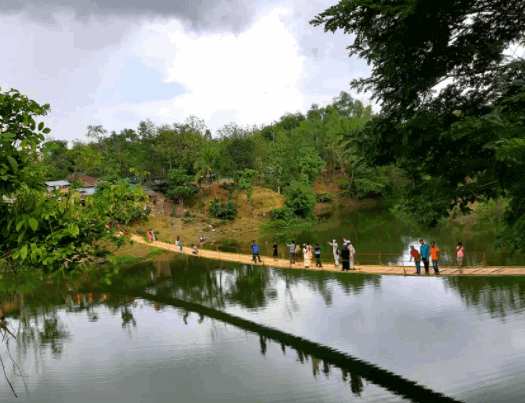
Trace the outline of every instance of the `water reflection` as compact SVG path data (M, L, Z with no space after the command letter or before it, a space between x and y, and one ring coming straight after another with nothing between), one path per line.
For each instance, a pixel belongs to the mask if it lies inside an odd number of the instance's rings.
M400 395L415 402L457 402L455 400L374 365L314 342L239 318L235 316L200 305L173 298L165 290L163 294L158 294L153 297L144 292L138 292L137 296L147 300L158 300L168 305L199 313L222 322L230 324L258 335L260 344L261 354L265 355L271 340L279 343L284 355L286 346L296 351L297 361L303 364L307 361L309 356L318 360L324 360L324 372L327 377L330 372L330 366L339 368L342 373L343 382L347 382L350 374L350 388L353 393L359 396L363 391L363 377L395 394Z
M525 307L525 278L521 277L447 277L443 279L445 289L458 294L467 307L476 307L479 312L483 312L488 311L492 317L503 319L510 313L522 311Z

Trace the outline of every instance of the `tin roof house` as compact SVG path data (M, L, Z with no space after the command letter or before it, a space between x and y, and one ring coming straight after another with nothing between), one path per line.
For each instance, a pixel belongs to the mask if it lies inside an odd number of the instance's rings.
M53 191L59 189L67 189L71 186L70 182L63 180L59 180L61 181L48 181L43 183L47 186L47 191Z

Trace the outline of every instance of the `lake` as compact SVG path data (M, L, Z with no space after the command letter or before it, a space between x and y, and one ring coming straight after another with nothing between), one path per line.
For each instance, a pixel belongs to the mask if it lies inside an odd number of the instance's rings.
M525 402L525 277L443 278L383 276L305 271L241 265L167 254L153 260L126 268L114 278L111 286L104 285L94 276L75 290L46 283L29 292L3 299L10 330L18 337L5 342L0 353L9 379L19 397L15 398L4 378L0 388L0 401L48 402L90 402L94 400L118 402L343 402L359 400L365 402Z
M302 243L308 242L314 246L316 242L322 247L326 259L333 261L331 257L332 248L327 244L335 238L341 247L343 237L351 240L357 252L356 258L357 264L386 264L408 266L415 266L410 260L410 246L420 249L419 239L423 238L428 243L435 241L440 250L440 265L456 266L456 242L462 242L466 251L463 265L474 266L484 265L491 266L505 265L510 266L525 266L525 255L521 253L510 253L497 247L497 219L480 221L473 226L459 225L452 227L442 224L431 230L418 225L414 222L403 219L390 212L383 202L377 204L354 211L340 214L339 218L329 218L315 225L311 229L292 232L272 233L271 235L262 237L260 244L262 249L270 250L274 241L279 242L281 253L286 250L285 244L295 240ZM243 246L248 247L249 243L246 239Z

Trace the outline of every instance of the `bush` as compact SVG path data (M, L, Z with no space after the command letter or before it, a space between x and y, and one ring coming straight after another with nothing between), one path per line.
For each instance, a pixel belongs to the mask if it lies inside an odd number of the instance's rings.
M203 229L204 232L209 232L211 230L210 227L206 227L204 228Z
M305 218L312 216L316 205L316 198L312 186L309 186L308 183L300 182L293 182L286 191L285 196L285 205L292 210L295 215Z
M326 193L322 193L316 194L316 201L319 202L332 202L335 198L336 197L332 194L327 192Z
M271 219L274 220L281 220L288 221L292 219L294 215L294 211L291 209L287 207L281 207L283 208L279 208L270 210L269 214Z
M231 193L226 202L215 200L211 201L209 205L209 210L214 217L223 219L234 220L236 216L237 212L237 206L233 200Z
M232 192L234 189L234 184L232 183L224 182L220 184L219 187L230 192Z

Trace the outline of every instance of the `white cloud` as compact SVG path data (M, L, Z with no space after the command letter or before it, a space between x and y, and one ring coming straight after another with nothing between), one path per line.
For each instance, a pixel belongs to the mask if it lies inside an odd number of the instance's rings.
M143 60L145 64L164 73L166 81L177 81L190 91L169 101L161 102L164 114L169 110L172 118L194 114L207 120L209 125L215 129L230 121L219 122L214 119L221 110L237 111L238 124L247 124L268 122L277 118L285 112L304 108L304 101L298 85L302 73L304 56L300 56L297 41L286 29L278 17L287 11L280 9L276 9L259 19L249 30L237 36L230 34L200 36L184 32L181 24L175 21L166 24L146 25L129 49ZM155 102L136 106L142 112L159 110L160 104Z
M232 120L241 125L271 123L287 112L307 111L313 102L325 106L342 90L349 90L349 80L370 70L347 58L345 48L349 38L341 33L322 33L322 29L309 26L307 20L326 7L322 5L307 9L308 15L297 16L297 5L289 4L287 8L266 4L258 7L254 24L238 35L194 30L178 20L135 20L131 23L122 18L95 20L80 24L71 12L55 11L56 25L41 25L20 15L0 15L0 47L7 63L0 65L3 91L13 86L37 102L51 104L52 113L45 119L55 138L71 140L84 137L87 125L102 125L109 131L136 128L140 120L150 119L157 124L182 122L191 114L203 118L213 132ZM154 88L148 84L155 79L154 73L141 83L151 89L147 99L159 99L152 101L141 101L141 90L134 91L133 104L129 95L133 76L139 82L144 74L127 67L126 60L133 57L149 68L160 73L161 80L167 84L176 82L181 85L180 95L167 100L165 95L155 98L159 84ZM332 46L326 57L313 59L310 50L312 42L321 55ZM122 80L124 70L128 79Z

